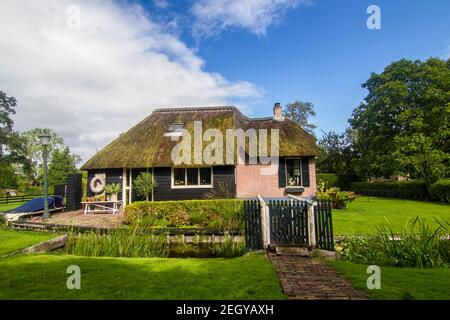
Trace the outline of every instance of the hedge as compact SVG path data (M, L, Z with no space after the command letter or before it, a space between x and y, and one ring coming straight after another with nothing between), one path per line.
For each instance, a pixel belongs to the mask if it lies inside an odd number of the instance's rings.
M433 200L445 202L450 203L450 179L443 179L439 180L433 184L432 185L430 189L431 196Z
M177 228L190 227L202 227L220 230L235 230L244 228L243 200L231 199L225 200L197 200L175 201L149 202L144 201L140 202L135 202L125 208L125 223L132 224L139 222L149 227L158 227L162 228L171 227Z
M321 181L324 182L327 187L338 187L339 185L339 178L337 174L331 173L322 173L317 175L316 177L317 183Z
M401 182L357 182L351 183L351 190L355 192L363 195L380 197L397 198L405 199L422 200L429 200L429 197L426 185L423 181L403 181Z

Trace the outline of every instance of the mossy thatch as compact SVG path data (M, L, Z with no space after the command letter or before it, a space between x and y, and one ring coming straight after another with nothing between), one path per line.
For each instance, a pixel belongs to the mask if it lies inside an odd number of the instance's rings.
M207 107L203 108L163 109L156 110L149 116L101 150L82 166L82 170L93 169L120 168L173 167L171 156L172 149L179 143L164 135L172 123L182 123L187 130L194 136L194 121L202 121L203 131L212 128L220 130L224 138L224 152L226 149L225 145L226 129L233 129L280 129L280 156L317 156L318 150L314 138L300 127L290 120L276 121L270 118L260 119L251 119L246 117L235 107ZM211 142L203 142L204 147Z

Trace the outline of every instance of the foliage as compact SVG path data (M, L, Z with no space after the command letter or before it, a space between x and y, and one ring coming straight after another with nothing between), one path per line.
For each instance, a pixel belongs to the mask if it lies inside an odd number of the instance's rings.
M51 162L53 151L57 149L62 150L65 148L65 143L63 138L59 136L56 132L48 128L34 128L34 129L23 132L20 135L23 140L24 138L26 149L26 155L30 162L30 170L27 174L28 179L32 185L41 185L43 182L43 170L42 166L43 158L42 160L43 152L42 147L40 143L40 136L47 133L50 137L50 142L47 148L49 155L48 161ZM79 156L74 156L77 157L76 162L79 162Z
M441 179L436 182L431 186L430 191L432 199L439 201L450 203L450 179Z
M104 191L106 194L113 195L117 195L121 190L121 184L117 183L113 183L105 186Z
M418 216L410 226L410 228L405 227L397 235L390 226L383 225L379 227L377 236L373 237L352 238L342 241L337 249L341 257L354 263L373 264L381 266L410 267L420 268L445 267L449 265L450 261L450 251L449 240L446 239L449 231L449 225L445 226L438 221L439 225L434 231L428 224L421 222Z
M6 224L7 221L5 216L0 214L0 228L3 228Z
M78 234L70 233L66 248L66 253L82 256L105 257L167 257L168 253L168 246L164 235L156 235L150 234L143 228L137 224L132 228L115 230L107 234L100 234L92 232Z
M330 201L333 203L333 208L341 209L345 209L347 204L353 201L359 197L356 193L348 191L341 191L340 188L335 187L331 187L327 188L324 182L319 182L317 189L317 197L319 200Z
M409 175L413 179L423 180L428 187L440 178L448 176L450 165L450 125L450 65L443 60L431 58L424 62L403 60L392 63L380 74L372 74L370 79L362 86L369 91L364 102L354 110L350 122L352 128L355 132L355 148L359 157L357 166L364 177L377 176L389 176L393 174Z
M420 181L397 181L395 182L358 182L350 184L353 191L363 195L380 197L395 198L407 199L420 200L428 200L429 198L427 188L425 183Z
M13 130L14 123L12 117L15 113L15 109L17 106L17 102L15 98L7 96L4 92L0 90L0 169L1 173L0 184L0 188L9 187L15 187L19 184L17 173L28 171L30 167L30 163L26 156L24 140L23 141L18 133Z
M140 220L148 226L153 227L182 227L187 225L195 227L208 227L222 230L243 229L243 201L234 199L227 200L198 200L176 201L148 202L135 202L125 208L125 219L126 223L133 224Z
M247 251L244 240L237 242L227 233L224 237L223 241L213 243L212 250L213 254L217 257L232 258L244 255Z
M337 174L331 173L319 173L321 174L317 174L316 177L318 183L320 182L324 183L325 187L337 187L339 182L339 178Z
M212 189L212 190L207 192L204 197L211 200L218 199L231 199L235 198L235 184L231 181L220 181L218 184L217 188Z
M75 174L79 172L76 168L76 164L79 159L76 155L72 155L70 152L70 148L68 147L61 150L59 149L54 149L52 153L51 160L48 170L48 181L50 185L66 184L67 179L68 175Z
M148 202L151 193L152 195L153 193L153 189L157 187L157 185L156 181L153 176L150 172L143 172L138 176L134 182L134 185L139 195L143 196ZM152 200L153 202L153 198L152 196Z
M297 100L294 102L286 105L283 111L283 115L288 118L295 122L302 128L309 133L314 136L314 130L317 126L309 122L310 117L315 117L316 113L314 110L314 105L310 102L304 102Z

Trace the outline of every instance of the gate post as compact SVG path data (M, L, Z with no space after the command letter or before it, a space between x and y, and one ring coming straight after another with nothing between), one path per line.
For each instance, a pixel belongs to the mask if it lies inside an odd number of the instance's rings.
M315 221L315 210L314 208L318 205L316 201L308 200L307 202L308 220L309 244L309 246L314 247L316 246L316 242Z
M261 211L261 221L262 231L263 245L264 249L267 249L270 245L270 223L269 212L269 208L262 197L258 194L258 199L260 203Z

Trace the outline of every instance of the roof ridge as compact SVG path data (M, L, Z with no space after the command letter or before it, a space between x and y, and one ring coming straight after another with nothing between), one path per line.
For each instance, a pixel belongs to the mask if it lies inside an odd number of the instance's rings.
M239 111L238 107L232 106L205 106L203 107L174 107L160 108L154 109L152 113L182 112L194 112L215 111Z

